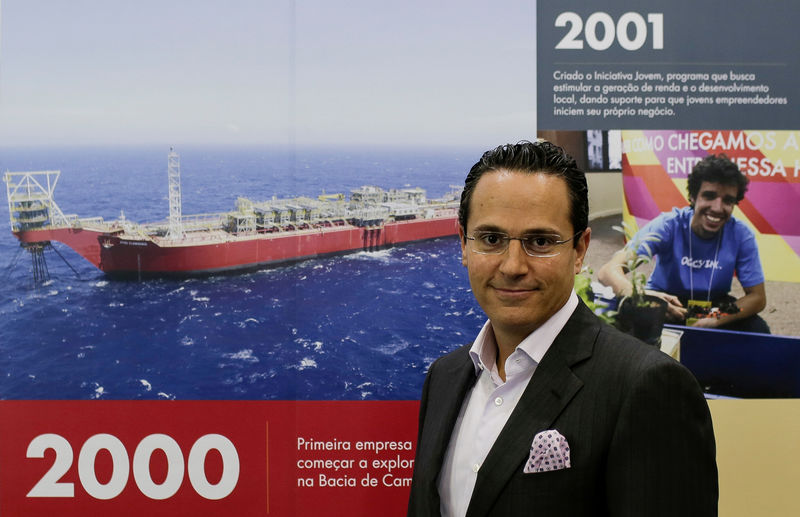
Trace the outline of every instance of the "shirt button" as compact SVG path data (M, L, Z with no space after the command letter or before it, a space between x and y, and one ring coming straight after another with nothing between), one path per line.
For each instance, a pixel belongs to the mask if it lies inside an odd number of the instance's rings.
M497 397L494 401L495 405L498 406L502 405L503 401L502 397Z
M476 463L472 466L472 470L475 474L476 473L479 471L480 467L480 465Z

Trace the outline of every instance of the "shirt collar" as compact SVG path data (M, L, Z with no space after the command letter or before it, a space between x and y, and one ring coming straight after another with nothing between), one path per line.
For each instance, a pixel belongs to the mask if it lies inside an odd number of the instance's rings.
M579 302L576 294L573 289L565 304L543 324L529 335L517 346L517 350L521 350L538 364L542 359L549 348L577 307ZM475 368L476 376L483 369L491 370L496 361L497 353L497 347L491 322L487 320L475 340L470 350L469 354Z

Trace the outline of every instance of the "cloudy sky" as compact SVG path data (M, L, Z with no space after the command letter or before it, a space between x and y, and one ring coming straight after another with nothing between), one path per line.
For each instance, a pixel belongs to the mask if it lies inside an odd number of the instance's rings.
M535 0L382 0L0 0L0 146L67 144L263 144L486 145L535 137Z

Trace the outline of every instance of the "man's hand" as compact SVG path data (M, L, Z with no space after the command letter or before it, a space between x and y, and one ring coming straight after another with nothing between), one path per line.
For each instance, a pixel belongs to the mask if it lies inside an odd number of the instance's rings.
M763 310L766 305L766 296L764 283L755 286L743 288L745 295L734 302L739 308L738 312L731 314L724 314L700 319L692 326L700 328L716 328L753 315Z
M667 320L674 322L682 322L686 316L687 310L676 296L667 293L651 290L646 290L645 294L654 296L662 299L667 302Z
M720 323L720 319L714 316L710 317L701 318L694 322L691 326L699 328L713 328L717 327Z

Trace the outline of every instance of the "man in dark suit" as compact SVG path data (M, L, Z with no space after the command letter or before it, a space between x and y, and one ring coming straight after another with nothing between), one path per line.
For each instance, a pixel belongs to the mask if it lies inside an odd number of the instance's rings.
M577 297L573 290L574 274L580 271L589 244L588 199L585 175L558 146L541 141L502 146L486 153L467 175L459 215L462 260L467 269L473 293L489 319L473 344L458 349L431 364L423 389L415 466L408 515L482 516L487 515L678 517L717 515L718 488L714 437L709 411L700 389L690 372L665 354L602 323Z

